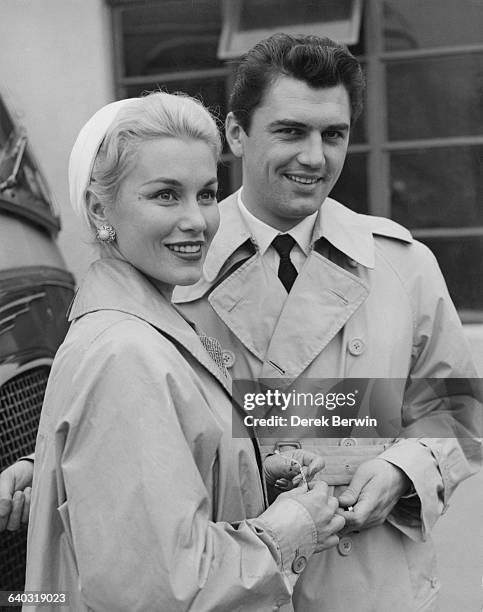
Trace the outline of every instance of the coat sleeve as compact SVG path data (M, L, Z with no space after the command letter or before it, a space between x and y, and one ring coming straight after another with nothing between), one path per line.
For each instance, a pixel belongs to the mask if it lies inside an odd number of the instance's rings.
M414 486L411 494L402 498L388 520L415 540L424 540L440 515L446 510L450 496L461 481L478 471L481 463L482 407L482 391L458 315L447 290L445 282L433 255L423 244L415 243L411 247L417 250L417 259L411 259L417 272L412 274L413 283L405 285L412 303L414 328L412 361L402 409L402 439L379 456L404 470Z
M72 381L72 403L66 420L58 425L56 435L73 548L78 570L82 597L89 609L106 612L161 610L208 612L235 610L258 611L273 610L290 601L291 586L295 576L290 568L298 545L307 557L313 553L316 539L314 524L299 502L285 504L285 514L274 519L269 511L254 519L233 524L211 521L211 497L203 482L184 432L191 422L179 420L180 402L200 401L199 390L191 392L194 382L175 347L162 335L153 345L152 331L144 331L144 324L129 322L117 330L112 328L96 339L79 363Z

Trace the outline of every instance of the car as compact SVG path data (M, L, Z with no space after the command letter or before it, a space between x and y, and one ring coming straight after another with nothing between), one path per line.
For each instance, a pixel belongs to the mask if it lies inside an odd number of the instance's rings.
M68 325L66 314L74 294L75 280L67 269L56 242L56 237L60 229L60 221L37 163L30 150L26 133L13 119L0 97L0 471L23 455L33 452L43 398L53 358L67 331ZM26 528L17 532L0 534L0 590L23 590L25 568Z

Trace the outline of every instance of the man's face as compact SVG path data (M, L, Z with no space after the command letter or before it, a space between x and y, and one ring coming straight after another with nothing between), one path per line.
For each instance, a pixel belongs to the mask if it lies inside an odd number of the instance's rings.
M243 200L248 209L262 221L282 231L286 231L317 210L333 188L342 170L347 150L351 115L349 95L343 84L334 87L314 89L304 82L291 77L280 76L267 90L260 104L253 113L249 133L245 133L232 114L227 117L227 138L234 154L243 158Z

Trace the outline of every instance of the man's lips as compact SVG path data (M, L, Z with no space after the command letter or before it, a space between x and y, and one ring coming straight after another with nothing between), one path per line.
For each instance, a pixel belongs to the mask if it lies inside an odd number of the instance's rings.
M304 185L314 185L321 181L322 177L318 175L302 175L287 173L283 175L290 180L296 183Z

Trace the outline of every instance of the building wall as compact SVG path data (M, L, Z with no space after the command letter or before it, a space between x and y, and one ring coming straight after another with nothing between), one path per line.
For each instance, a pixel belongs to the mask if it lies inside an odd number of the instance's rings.
M39 163L59 209L62 222L59 244L69 270L80 280L94 254L94 249L80 240L75 218L68 203L67 166L69 153L78 130L93 112L114 98L109 12L103 0L1 0L0 39L0 91L10 109L27 131L31 148ZM467 482L456 492L451 510L441 521L435 532L443 582L442 612L458 610L477 611L480 607L481 546L483 479L481 473ZM483 374L483 334L479 326L468 326L467 330L479 367Z
M93 112L114 99L111 53L110 15L104 0L2 0L0 26L0 91L10 111L27 132L31 149L43 173L61 217L62 227L58 242L69 270L80 280L94 254L94 249L79 237L77 220L70 207L68 199L67 167L70 150L79 129Z

